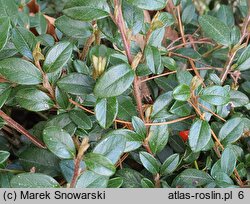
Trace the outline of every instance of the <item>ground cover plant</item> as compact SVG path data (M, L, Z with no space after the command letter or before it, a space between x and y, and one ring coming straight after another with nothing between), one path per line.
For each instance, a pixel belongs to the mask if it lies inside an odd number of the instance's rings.
M249 43L250 17L247 0L232 1L202 0L60 0L53 1L18 0L0 0L0 187L5 188L9 187L76 188L118 188L221 187L249 187L250 171L250 105L249 101L250 87L250 47Z

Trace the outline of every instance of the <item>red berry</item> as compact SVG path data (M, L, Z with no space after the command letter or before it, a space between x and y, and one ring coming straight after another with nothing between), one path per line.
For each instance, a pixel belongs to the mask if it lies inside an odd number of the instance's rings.
M186 131L181 131L180 130L179 135L183 140L185 143L188 139L189 134L189 130L184 130Z

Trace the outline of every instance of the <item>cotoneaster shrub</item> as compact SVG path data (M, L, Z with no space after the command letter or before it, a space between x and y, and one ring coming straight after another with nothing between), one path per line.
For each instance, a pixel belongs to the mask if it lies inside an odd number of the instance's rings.
M130 188L179 187L249 187L250 169L250 123L249 104L250 83L249 8L246 0L233 1L149 0L62 0L51 1L0 0L0 128L0 187L75 187L79 188L94 187Z

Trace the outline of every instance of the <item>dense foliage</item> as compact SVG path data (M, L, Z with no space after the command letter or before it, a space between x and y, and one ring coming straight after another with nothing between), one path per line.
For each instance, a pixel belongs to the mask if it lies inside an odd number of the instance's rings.
M230 1L202 0L58 0L54 1L0 0L0 187L75 187L79 188L94 187L126 188L183 187L242 187L249 186L250 172L250 105L249 101L250 87L250 61L249 28L250 18L247 0Z

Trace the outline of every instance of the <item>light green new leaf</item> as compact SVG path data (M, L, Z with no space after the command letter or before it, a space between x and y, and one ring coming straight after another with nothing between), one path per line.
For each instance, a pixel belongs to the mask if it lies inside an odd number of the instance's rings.
M128 64L122 64L111 67L107 70L98 80L94 89L94 93L97 97L102 98L112 97L120 95L128 89L131 85L134 79L134 72Z
M95 108L95 115L97 120L101 127L102 127L105 129L109 128L113 123L117 115L118 111L118 102L116 98L114 97L110 97L112 98L105 98L97 100L97 102Z
M71 56L73 49L73 47L71 43L69 42L60 42L51 48L48 52L45 58L45 60L43 66L44 71L48 73L54 72L59 70L67 63Z
M50 151L59 157L63 159L70 159L74 158L76 151L74 143L72 137L64 130L59 127L55 126L52 126L45 128L43 132L43 139L46 145Z
M27 61L20 58L6 58L8 59L1 60L0 63L0 76L1 76L12 82L23 85L36 85L42 83L42 75L40 71L31 63Z
M60 184L53 178L47 175L38 173L24 173L14 176L11 180L11 187L14 188L59 188L60 186Z
M42 91L37 89L34 87L26 87L21 89L16 93L15 97L17 102L21 107L31 111L37 111L35 112L41 111L48 110L54 106L54 102L52 100L47 94Z
M230 46L231 42L230 37L230 30L228 26L226 25L221 21L219 19L209 15L204 15L199 18L199 24L200 24L202 29L208 37L212 38L212 39L218 43L226 46Z
M193 152L198 152L202 150L208 143L210 141L211 135L211 130L209 125L207 121L203 121L199 119L192 124L189 134L189 144Z

